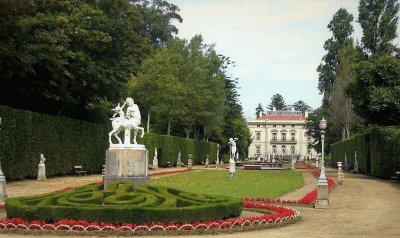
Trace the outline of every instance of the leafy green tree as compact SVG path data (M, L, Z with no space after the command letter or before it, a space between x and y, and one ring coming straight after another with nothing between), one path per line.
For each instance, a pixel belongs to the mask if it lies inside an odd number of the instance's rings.
M261 103L259 103L255 110L256 110L255 114L257 119L258 118L264 113L264 111L263 107Z
M274 107L277 110L286 110L287 108L287 106L284 99L282 95L278 94L276 94L271 97L271 102L268 106L268 109L272 110Z
M356 67L356 80L350 83L345 93L351 98L353 103L355 112L368 123L382 125L398 125L400 121L400 59L392 56L385 55L383 56L373 57L368 60L360 62Z
M315 149L320 154L322 150L321 143L321 131L319 127L320 121L324 118L326 119L328 115L328 111L323 107L321 107L316 109L311 112L305 126L307 130L307 135L314 139L313 140L310 147ZM334 125L329 120L325 120L327 121L327 128L325 131L325 153L329 153L330 144L340 140L340 132L338 127Z
M336 82L332 93L331 94L331 102L329 108L329 115L328 120L330 120L334 126L338 126L342 132L342 140L350 138L356 126L361 120L355 113L351 99L346 97L345 90L350 82L355 81L355 74L354 69L355 63L359 60L358 58L360 57L356 49L350 41L346 46L339 51L339 65Z
M151 114L155 115L155 123L157 128L163 128L162 124L166 124L167 136L173 130L172 126L175 124L177 128L184 126L186 133L186 137L190 138L190 133L193 132L193 138L198 139L203 133L203 139L207 140L209 135L215 130L220 130L224 112L224 99L225 99L223 78L218 72L220 65L219 59L212 46L204 44L201 36L195 36L189 42L177 38L168 40L166 45L144 62L138 78L134 77L132 81L131 94L136 95L139 101L143 103L147 109L147 119L148 129L150 124Z
M312 109L308 104L301 100L300 100L296 102L292 105L290 106L292 107L296 110L299 111L303 112L303 113L307 111L312 111Z
M177 14L178 8L163 1L153 1L151 7L127 0L102 0L98 1L86 0L80 1L76 0L44 1L38 0L16 1L2 0L0 4L0 76L2 80L2 85L0 91L0 99L3 104L20 108L84 119L93 119L93 115L109 101L114 102L126 94L126 85L130 75L136 75L142 62L150 53L156 43L162 43L176 31L171 22L181 18ZM162 27L162 32L155 30L156 26Z
M353 32L353 28L351 24L353 20L353 15L347 12L347 10L341 7L335 14L332 19L328 25L328 29L332 32L333 36L324 43L324 49L328 52L322 59L322 63L318 66L317 71L319 75L319 79L318 88L320 93L324 95L324 104L327 104L331 92L335 83L336 75L339 63L338 56L338 52L341 47L349 40Z
M140 34L148 37L153 45L162 45L167 42L167 40L171 38L173 34L177 34L178 30L175 25L171 23L175 21L182 23L182 19L179 13L180 9L175 5L168 2L164 0L153 0L150 2L146 0L131 0L140 12L142 17L143 22L140 28Z
M400 3L396 0L360 0L359 7L358 6L359 14L358 20L363 30L363 36L361 41L365 52L371 55L378 54L392 54L396 49L392 42L397 37L396 33L399 16Z

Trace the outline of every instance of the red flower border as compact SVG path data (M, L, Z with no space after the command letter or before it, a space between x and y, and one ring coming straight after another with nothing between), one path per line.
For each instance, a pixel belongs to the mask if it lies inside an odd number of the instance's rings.
M197 222L181 224L172 222L168 223L155 222L142 225L123 223L125 224L116 224L97 222L91 222L83 220L79 221L67 219L58 221L54 223L46 223L42 221L26 221L20 218L4 219L0 219L0 229L5 230L23 230L68 231L86 232L91 231L109 231L126 232L139 233L157 231L183 231L206 230L214 229L225 230L272 224L278 224L289 221L294 221L300 217L300 212L294 209L276 205L268 204L262 204L251 202L244 202L244 208L273 211L273 214L264 214L243 218L231 218L223 220L214 220L203 222Z
M307 194L302 198L298 200L282 200L278 198L279 199L259 198L240 198L244 201L250 201L262 203L277 203L286 204L301 205L305 205L309 206L314 204L317 198L317 189L315 189ZM320 175L320 172L310 164L307 164L307 168L312 170L312 172L317 179ZM330 190L334 185L335 184L333 179L331 178L327 178L328 186Z

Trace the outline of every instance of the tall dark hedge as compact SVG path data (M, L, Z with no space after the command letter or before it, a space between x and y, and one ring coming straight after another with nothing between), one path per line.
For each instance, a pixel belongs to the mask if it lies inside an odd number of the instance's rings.
M396 173L395 172L400 170L400 127L375 127L369 129L367 133L355 135L351 138L331 145L331 158L334 165L338 161L344 162L344 155L346 154L348 162L352 170L354 167L354 151L357 151L357 155L360 171L362 173L372 175L381 178L389 178Z
M36 178L38 174L38 165L40 158L40 154L43 153L46 160L46 175L49 177L57 175L64 175L74 173L74 165L82 165L89 172L100 172L105 160L105 151L108 146L108 127L101 125L67 118L59 117L27 111L15 109L4 106L0 106L0 116L2 119L0 134L0 139L1 143L0 148L1 164L3 172L8 180L17 180L27 178Z
M149 164L153 160L155 149L156 148L158 153L158 157L159 166L163 167L167 166L167 162L174 166L176 165L179 151L181 152L181 161L186 165L188 161L188 154L192 155L192 159L194 164L200 164L206 160L206 155L208 155L210 164L216 162L217 145L216 143L200 141L178 137L162 135L158 135L150 133L144 135L143 139L139 139L138 142L144 144L149 152Z
M108 147L108 133L110 129L110 125L97 124L66 118L16 109L0 105L0 116L2 120L0 127L0 155L1 167L7 180L18 180L26 178L36 178L38 174L38 163L42 152L46 159L46 173L47 177L70 174L74 173L73 165L81 165L89 172L100 172L105 161L105 152ZM154 147L158 150L159 166L166 167L169 160L172 165L176 165L178 152L181 151L181 159L187 165L187 155L192 154L194 163L199 164L203 161L208 153L211 163L216 160L217 144L170 136L151 134L145 134L144 138L138 141L144 144L149 152L150 165L154 155Z

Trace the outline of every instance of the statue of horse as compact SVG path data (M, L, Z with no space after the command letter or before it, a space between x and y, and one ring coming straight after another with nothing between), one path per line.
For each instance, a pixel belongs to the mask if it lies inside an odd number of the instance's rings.
M109 134L109 142L111 146L113 144L111 139L113 135L117 138L117 139L120 145L122 142L118 135L123 130L129 129L129 130L133 129L134 133L133 144L137 144L136 137L139 130L141 131L141 139L144 135L144 128L139 126L140 124L140 119L134 118L129 118L129 119L122 117L118 117L116 118L112 118L112 130Z

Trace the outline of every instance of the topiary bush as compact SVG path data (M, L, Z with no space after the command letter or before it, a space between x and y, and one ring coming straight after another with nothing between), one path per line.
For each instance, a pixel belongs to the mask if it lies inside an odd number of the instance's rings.
M242 201L237 198L190 193L166 187L158 186L144 185L134 188L133 183L122 182L113 183L104 191L102 185L92 184L66 191L50 193L45 195L11 198L6 200L6 209L8 218L18 217L27 220L40 220L48 222L52 222L64 219L84 220L91 221L117 223L130 223L141 224L153 222L176 222L180 223L221 219L239 216L242 209Z

